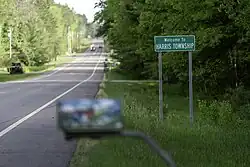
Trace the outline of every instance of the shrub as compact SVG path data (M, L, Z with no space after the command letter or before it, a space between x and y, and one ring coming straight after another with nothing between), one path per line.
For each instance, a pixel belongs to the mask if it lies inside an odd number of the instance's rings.
M227 91L229 92L225 95L225 99L229 99L232 105L232 107L233 111L237 113L237 114L241 119L245 119L250 120L250 101L250 91L245 89L243 86L241 86L235 89L231 89Z
M237 123L237 117L235 113L233 111L232 106L229 101L219 101L215 100L211 101L200 100L199 102L198 100L198 107L200 111L201 114L200 121L208 121L214 123L218 125L229 125Z
M240 106L239 110L239 114L240 118L246 120L250 120L250 104L247 104Z

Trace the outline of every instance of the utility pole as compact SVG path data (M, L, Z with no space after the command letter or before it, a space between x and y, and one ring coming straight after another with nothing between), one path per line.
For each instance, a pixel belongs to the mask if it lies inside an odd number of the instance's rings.
M0 25L0 45L2 41L2 25Z
M77 32L76 36L77 40L77 45L76 43L77 48L76 46L77 50L80 49L81 45L80 36L78 32Z
M80 39L83 38L83 34L84 35L83 31L80 31ZM81 51L81 39L79 42L79 48Z
M73 44L74 33L75 32L71 31L71 54L73 51L73 46L74 42Z
M68 28L68 53L71 54L71 34L70 31L71 33L70 29L71 29L69 25Z
M8 33L9 40L9 44L10 46L9 45L10 49L10 60L12 57L12 28L9 28Z
M77 31L75 32L76 38L76 47L75 47L77 52L78 48L78 32Z

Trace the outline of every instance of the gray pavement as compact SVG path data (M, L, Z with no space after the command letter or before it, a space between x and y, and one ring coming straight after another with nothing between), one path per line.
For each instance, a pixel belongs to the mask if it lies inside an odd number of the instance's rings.
M103 66L104 56L100 57L102 49L98 49L94 53L89 51L83 54L77 55L74 62L66 64L52 72L24 82L22 83L0 83L0 156L0 167L67 167L74 151L76 147L75 141L69 142L64 141L63 134L56 128L55 111L56 111L55 104L58 99L83 98L94 98L94 97L98 90L98 83L91 83L91 80L102 80L103 76ZM24 121L21 119L34 111L36 110L39 112L33 116L29 116L27 120ZM58 80L48 83L39 83L39 80ZM62 82L59 80L72 80L68 83ZM41 108L44 104L48 104L45 107ZM70 89L75 86L73 90L67 91ZM33 82L29 83L29 81L34 81L34 80L38 82ZM81 84L79 84L79 80L81 80Z

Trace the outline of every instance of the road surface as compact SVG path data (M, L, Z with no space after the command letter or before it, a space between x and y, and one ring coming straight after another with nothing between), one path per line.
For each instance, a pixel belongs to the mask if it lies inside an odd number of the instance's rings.
M63 135L56 127L55 113L56 109L55 107L56 101L60 99L81 98L94 98L94 97L98 90L98 83L88 83L88 81L95 80L102 80L103 76L103 60L105 59L101 53L103 49L98 49L93 53L88 50L85 54L78 55L74 61L48 74L46 74L31 80L36 82L29 82L30 80L20 83L0 83L0 163L0 167L67 167L74 151L76 146L76 141L68 142L64 141ZM39 82L43 80L54 80L51 82ZM60 82L60 80L69 80L73 82Z

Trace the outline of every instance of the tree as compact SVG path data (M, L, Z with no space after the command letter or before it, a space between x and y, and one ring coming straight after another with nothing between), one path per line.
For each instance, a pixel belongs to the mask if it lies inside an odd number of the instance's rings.
M197 51L193 53L194 73L194 82L196 91L202 91L208 95L215 95L223 93L229 88L234 88L240 85L249 86L250 75L248 74L249 68L249 39L250 21L249 23L250 2L246 0L238 1L231 0L227 1L215 0L202 1L196 0L192 1L184 0L171 0L167 1L157 0L107 0L96 4L96 6L102 8L100 12L96 14L95 20L102 25L98 30L98 36L106 36L111 48L118 52L116 57L121 63L121 68L126 72L133 73L135 77L157 79L157 57L154 52L153 43L153 37L156 35L181 35L192 34L196 36L196 45ZM179 82L185 89L188 80L187 69L187 59L186 54L180 53L170 53L164 54L163 67L164 75L167 75L171 82Z
M17 0L0 0L0 17L1 37L0 44L1 42L0 51L1 49L0 57L2 62L9 59L9 40L7 36L7 31L11 26L13 30L13 42L12 46L14 53L13 58L18 59L28 65L41 65L57 58L57 56L64 54L68 49L68 37L69 33L74 34L73 38L71 39L72 47L75 51L79 42L80 44L86 34L87 28L87 21L86 16L77 14L71 9L68 6L56 4L51 0L29 0L25 1ZM68 27L71 27L71 32L68 32Z

